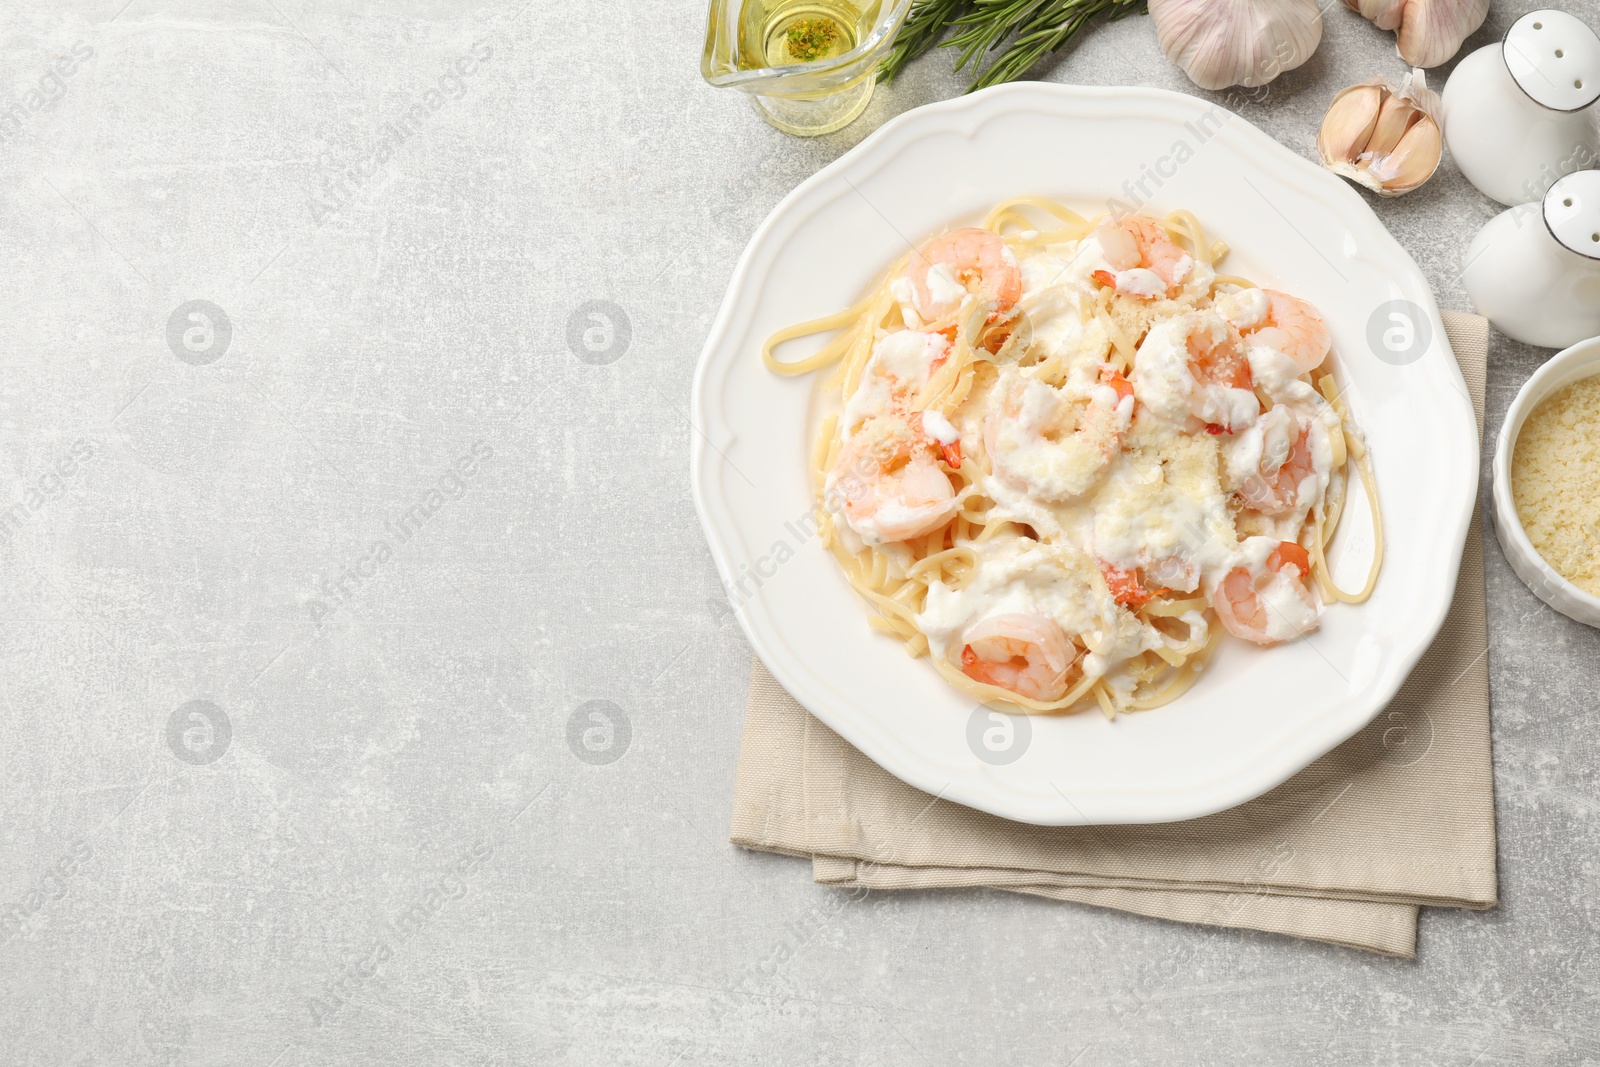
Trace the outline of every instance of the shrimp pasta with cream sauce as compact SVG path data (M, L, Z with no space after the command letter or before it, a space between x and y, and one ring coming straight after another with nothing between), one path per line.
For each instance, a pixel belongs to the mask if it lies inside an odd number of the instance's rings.
M1218 270L1227 247L1209 238L1192 214L1084 217L1051 200L1029 196L1001 203L978 225L936 235L899 263L854 308L774 333L762 352L770 369L786 376L831 369L822 384L824 410L811 457L823 541L872 610L870 621L976 698L1045 713L1099 707L1108 715L1166 704L1191 685L1224 634L1268 647L1314 631L1326 606L1367 599L1382 563L1382 524L1370 460L1329 367L1330 332L1315 306ZM1374 526L1373 554L1364 587L1349 592L1333 583L1326 554L1356 475L1365 489ZM787 340L831 331L832 339L806 360L779 361L773 351Z

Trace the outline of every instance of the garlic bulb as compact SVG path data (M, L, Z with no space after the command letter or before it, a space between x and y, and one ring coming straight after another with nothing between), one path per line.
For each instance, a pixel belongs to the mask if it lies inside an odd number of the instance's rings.
M1433 67L1445 63L1456 54L1464 40L1483 24L1489 7L1489 0L1345 0L1346 5L1374 23L1381 30L1398 30L1397 46L1400 56L1409 64L1416 67Z
M1322 34L1321 12L1316 0L1148 0L1162 51L1200 87L1213 90L1236 86L1254 87L1266 84L1285 71L1300 66L1314 53Z
M1418 69L1406 76L1399 89L1378 80L1351 86L1336 96L1325 117L1316 143L1325 167L1384 196L1397 196L1417 188L1433 174L1442 157L1438 96L1426 88L1424 71Z

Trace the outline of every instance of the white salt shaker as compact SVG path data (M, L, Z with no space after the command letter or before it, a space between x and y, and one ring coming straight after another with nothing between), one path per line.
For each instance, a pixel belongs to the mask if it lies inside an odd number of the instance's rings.
M1600 96L1600 38L1584 22L1560 10L1536 10L1516 20L1501 43L1477 49L1458 64L1443 89L1444 139L1461 171L1480 191L1505 205L1537 202L1557 177L1600 164L1600 140L1590 108Z
M1600 334L1600 170L1590 169L1566 175L1552 184L1539 205L1529 204L1504 211L1484 226L1467 250L1463 282L1474 307L1507 336L1524 343L1562 349Z

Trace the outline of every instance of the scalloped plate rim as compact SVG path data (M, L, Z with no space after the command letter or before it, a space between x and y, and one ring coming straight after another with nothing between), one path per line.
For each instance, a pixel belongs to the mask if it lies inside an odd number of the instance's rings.
M741 541L720 489L726 470L710 437L718 431L723 451L738 440L708 405L716 352L729 341L739 316L755 314L746 291L760 287L752 271L775 233L808 200L842 177L845 185L882 152L868 176L894 163L887 151L896 137L976 132L988 119L1029 109L1058 115L1063 106L1089 105L1080 118L1112 119L1115 104L1129 105L1145 117L1183 121L1215 110L1231 116L1212 137L1254 141L1264 157L1254 162L1259 169L1275 168L1301 192L1324 201L1358 244L1351 259L1387 264L1386 278L1426 311L1435 333L1434 347L1450 352L1433 295L1419 269L1356 192L1339 179L1292 152L1243 119L1195 97L1157 89L1017 83L923 106L895 117L792 190L769 212L740 257L696 368L691 399L691 483L694 502L720 575L726 580L734 572L729 544ZM972 780L939 784L944 772L916 754L915 746L870 718L851 712L810 667L786 657L780 627L756 596L736 616L754 650L778 682L808 710L891 773L926 792L1009 819L1042 825L1073 825L1180 821L1227 809L1269 791L1363 728L1390 702L1438 632L1448 612L1478 489L1478 426L1457 365L1448 357L1440 370L1452 377L1461 402L1455 411L1472 442L1471 463L1458 463L1452 488L1462 497L1449 527L1450 541L1436 558L1449 563L1449 587L1436 597L1409 647L1393 654L1373 684L1330 705L1312 729L1288 735L1252 767L1244 780L1237 766L1173 788L1097 789L1092 797L1079 797L1092 811L1086 814L1071 797L997 790L1005 768L984 767ZM935 120L967 118L966 124Z

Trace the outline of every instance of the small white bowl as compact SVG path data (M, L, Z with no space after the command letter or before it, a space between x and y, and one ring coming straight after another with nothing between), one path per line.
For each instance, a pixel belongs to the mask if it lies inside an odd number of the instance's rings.
M1498 440L1492 468L1493 522L1503 551L1512 568L1538 597L1566 616L1591 626L1600 626L1600 599L1578 588L1547 563L1534 548L1517 515L1511 484L1511 465L1516 443L1526 419L1542 400L1574 382L1600 373L1600 336L1579 343L1556 354L1527 380L1510 406Z

